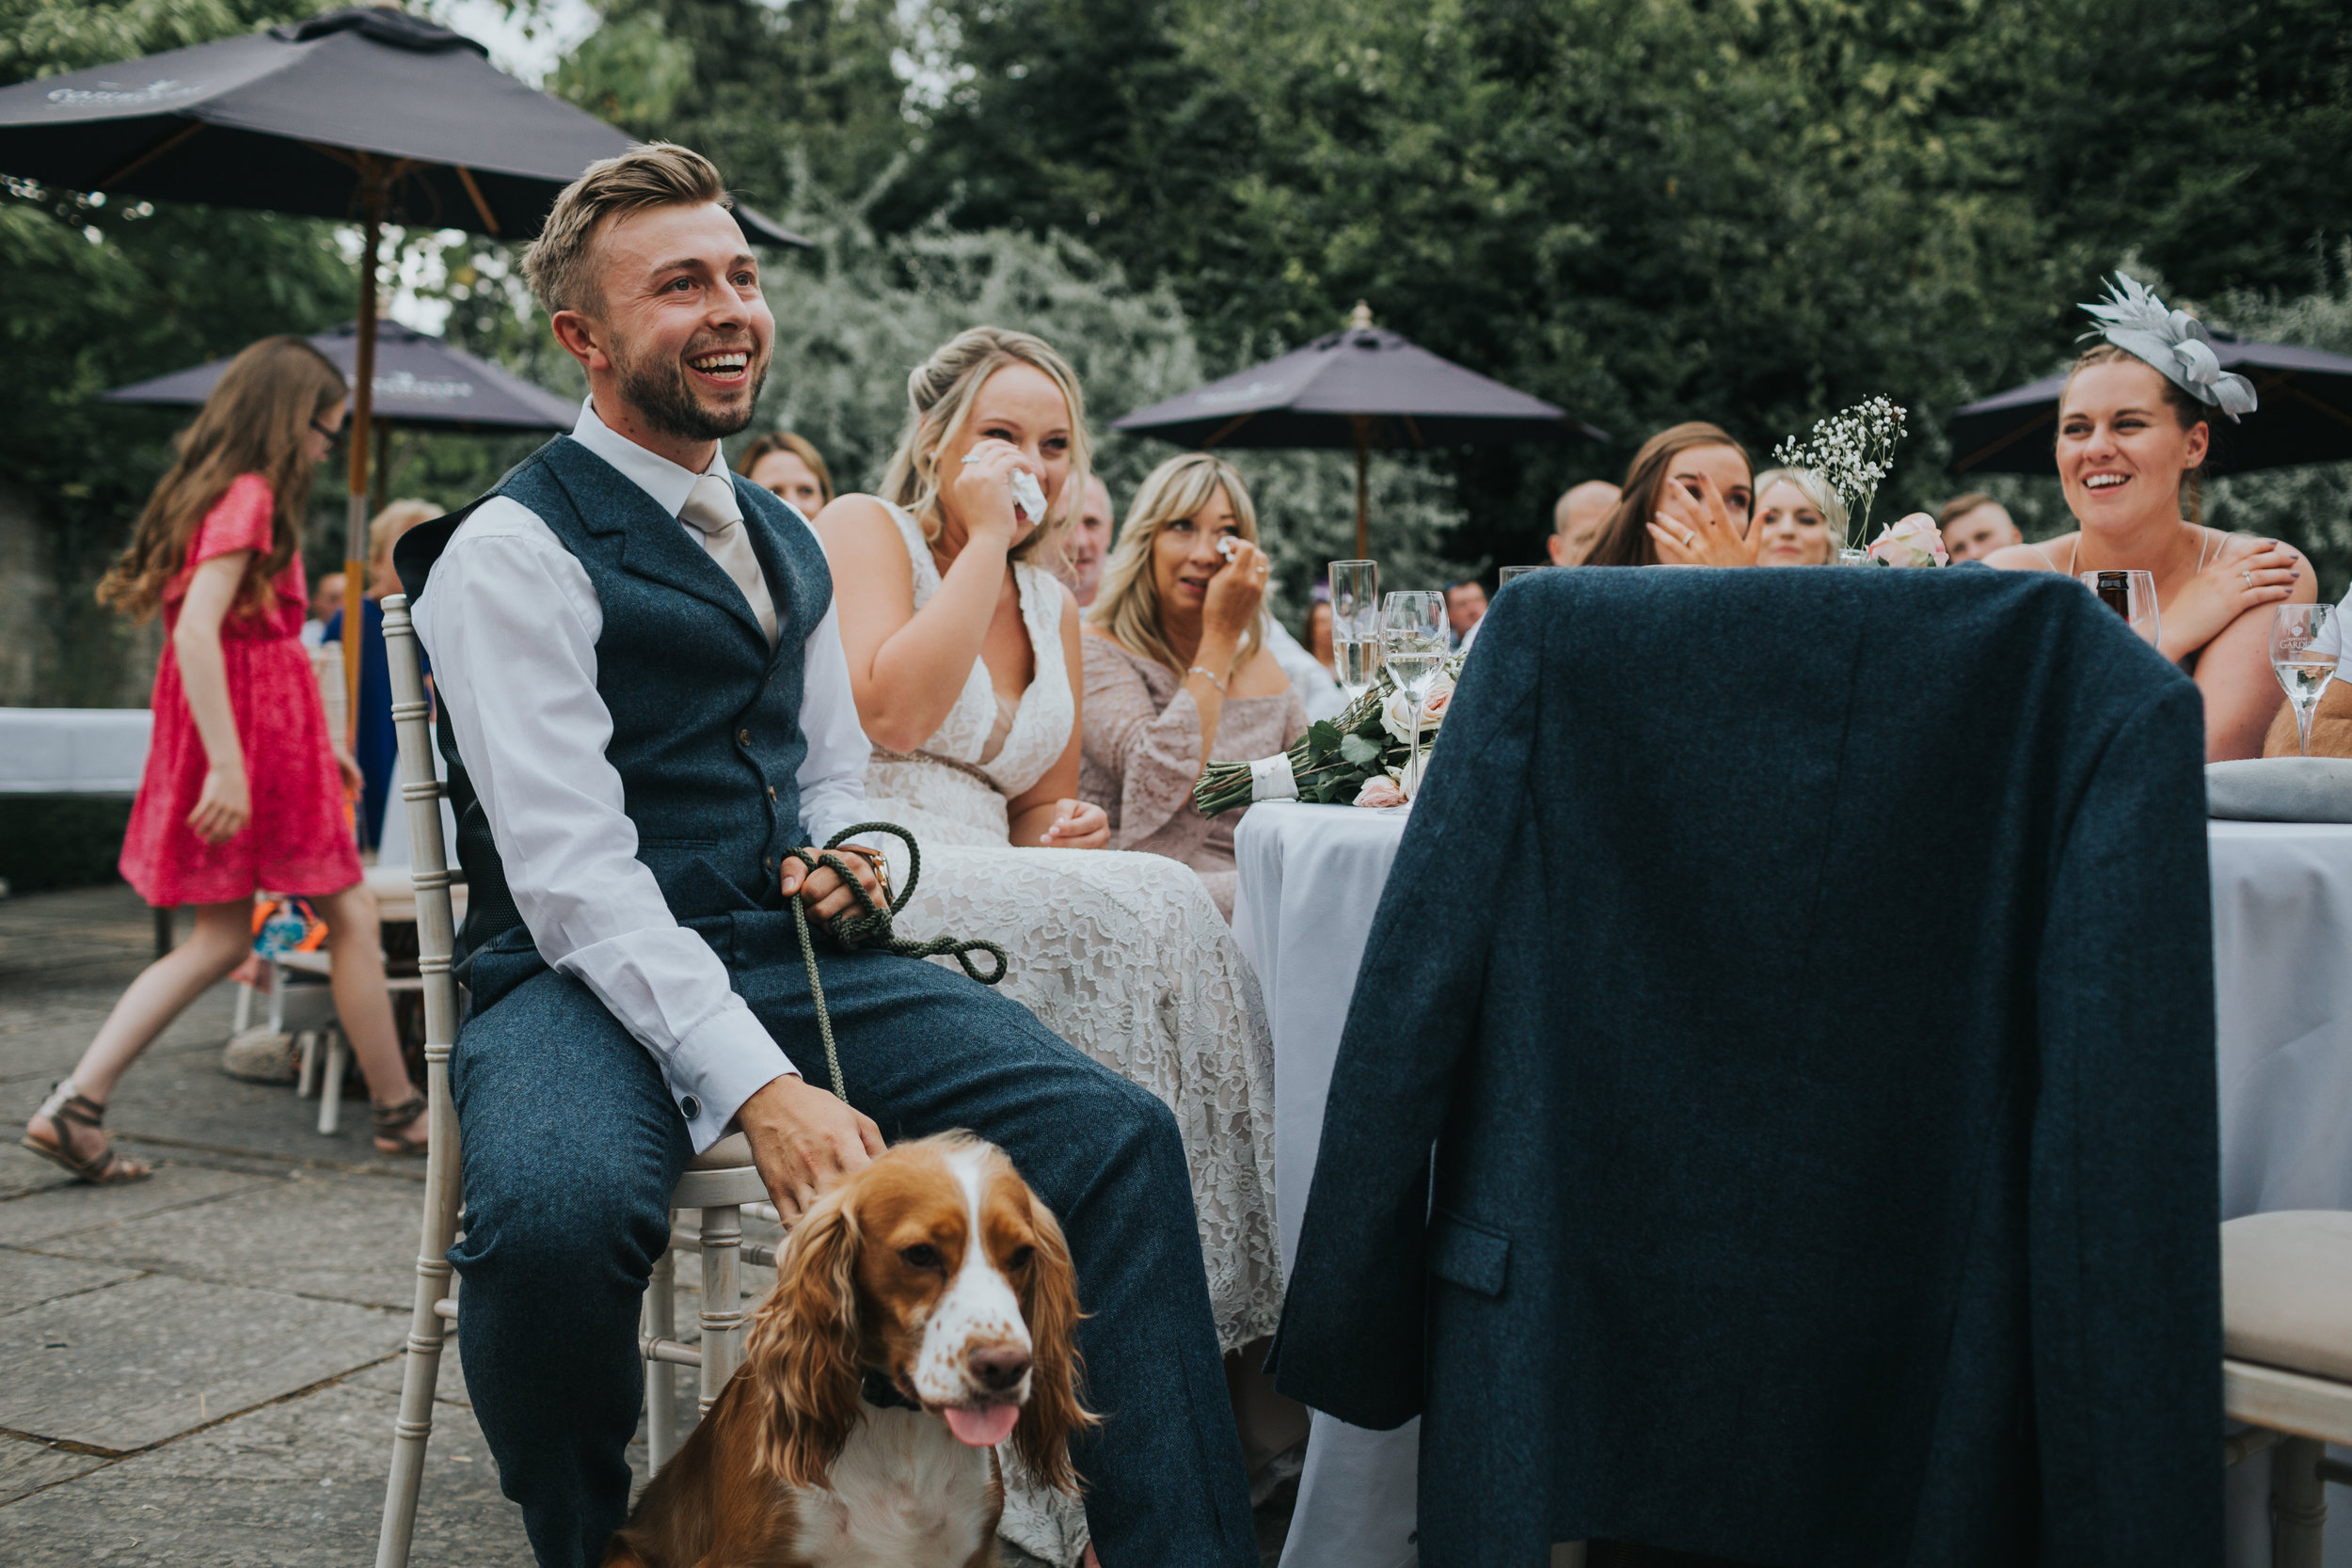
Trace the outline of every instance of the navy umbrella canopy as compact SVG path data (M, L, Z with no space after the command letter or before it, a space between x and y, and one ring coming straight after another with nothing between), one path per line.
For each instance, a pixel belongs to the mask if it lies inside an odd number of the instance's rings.
M2260 400L2258 408L2234 423L2217 413L2208 422L2214 436L2213 467L2220 472L2242 472L2310 463L2352 460L2352 357L2315 349L2240 340L2229 333L2214 329L2212 346L2221 367L2251 379ZM1948 425L1955 471L2055 474L2054 445L2058 401L2067 377L2063 372L1961 407Z
M436 338L394 323L380 325L373 377L373 422L384 425L466 433L569 429L579 416L572 402ZM231 361L220 359L104 392L104 401L132 404L193 407L201 404ZM357 375L357 323L309 339L348 375Z
M383 220L524 240L535 234L557 193L591 162L624 151L630 139L618 129L497 71L479 42L399 10L358 7L262 32L0 88L0 170L68 189L357 220L368 218L372 185ZM753 239L772 244L806 244L762 215L739 208L738 217Z
M1112 427L1203 449L1329 447L1355 450L1358 455L1358 551L1364 555L1369 546L1365 464L1369 450L1505 443L1569 435L1606 442L1608 435L1549 403L1477 374L1371 324L1369 308L1359 303L1348 326L1312 341L1295 351L1120 418Z

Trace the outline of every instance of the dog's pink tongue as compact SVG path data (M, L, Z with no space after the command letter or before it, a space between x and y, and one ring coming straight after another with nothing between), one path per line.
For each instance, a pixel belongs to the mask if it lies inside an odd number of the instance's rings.
M962 1444L975 1447L993 1447L1005 1441L1017 1422L1020 1412L1018 1405L1002 1403L977 1410L950 1406L943 1414L952 1433Z

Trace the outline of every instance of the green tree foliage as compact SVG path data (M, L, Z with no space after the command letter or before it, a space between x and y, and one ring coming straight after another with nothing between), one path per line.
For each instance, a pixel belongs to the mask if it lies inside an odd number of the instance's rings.
M548 87L637 135L676 140L707 153L754 205L784 206L791 198L796 166L834 191L859 191L881 177L910 143L914 129L900 110L905 88L893 61L910 42L898 6L886 0L603 0L603 24L563 63Z
M1191 325L1167 282L1141 291L1080 242L1064 236L1034 237L1001 230L963 233L936 219L909 233L879 240L854 207L818 196L791 214L794 226L818 242L815 250L770 266L765 290L778 325L773 363L754 432L788 428L809 438L825 455L840 490L876 487L907 418L906 375L939 345L971 325L989 325L1036 332L1068 354L1082 383L1096 440L1095 464L1120 509L1151 467L1176 449L1107 429L1116 416L1199 384L1204 374ZM1353 461L1336 453L1236 452L1231 454L1251 487L1274 565L1279 610L1295 611L1323 562L1353 552ZM1384 559L1413 580L1437 580L1459 570L1432 548L1459 522L1449 491L1420 467L1380 461L1374 466L1374 499L1395 546Z
M2304 466L2220 479L2207 492L2207 514L2214 525L2287 539L2312 558L2320 571L2322 598L2340 599L2352 584L2352 462ZM2247 338L2352 355L2352 243L2346 243L2331 258L2322 253L2311 289L2296 294L2235 290L2217 301L2214 320Z

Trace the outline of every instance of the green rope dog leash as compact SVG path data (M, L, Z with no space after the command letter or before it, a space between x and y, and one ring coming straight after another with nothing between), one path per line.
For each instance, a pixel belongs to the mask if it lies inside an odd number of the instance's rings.
M831 867L851 891L861 909L840 912L826 924L831 935L847 949L868 947L913 958L952 955L968 978L994 987L1009 971L1009 956L1002 946L987 940L941 937L925 942L896 937L892 921L912 897L920 875L920 851L913 833L899 825L877 821L857 824L835 833L814 856L817 863ZM869 832L888 832L899 838L909 849L909 867L904 887L886 907L873 897L837 849L850 837ZM804 905L796 895L791 905L834 1092L845 1104L849 1102ZM994 973L984 974L972 956L982 951L995 958Z

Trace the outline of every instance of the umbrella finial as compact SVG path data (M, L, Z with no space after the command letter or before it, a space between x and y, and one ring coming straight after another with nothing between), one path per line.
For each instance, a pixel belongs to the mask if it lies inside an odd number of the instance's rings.
M1373 326L1373 318L1371 309L1366 301L1359 299L1355 306L1349 319L1348 326L1352 329L1365 329Z

